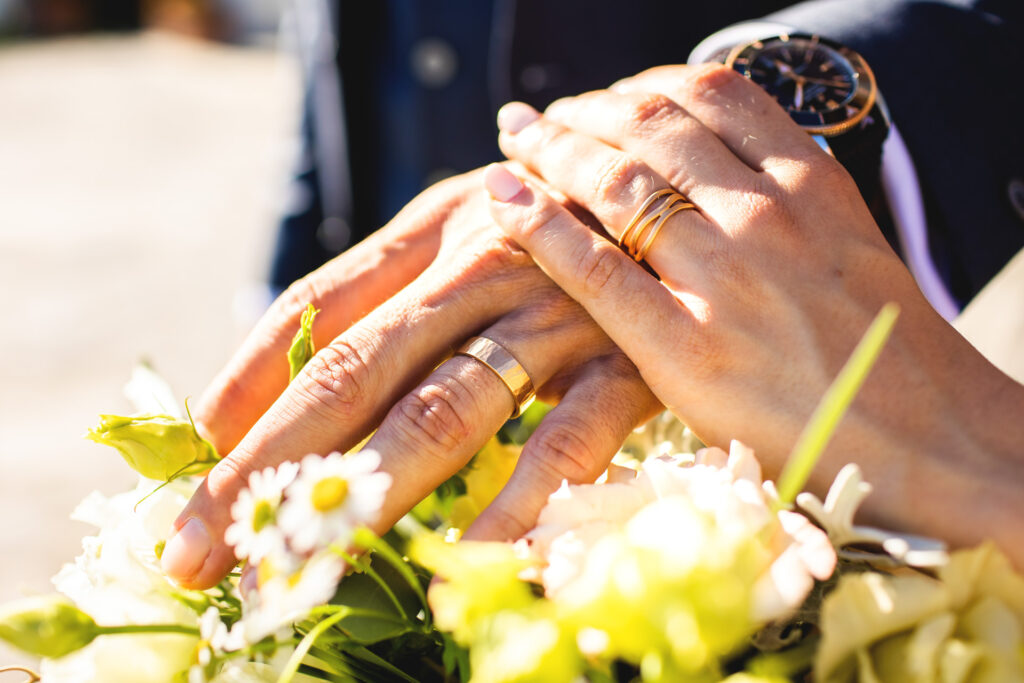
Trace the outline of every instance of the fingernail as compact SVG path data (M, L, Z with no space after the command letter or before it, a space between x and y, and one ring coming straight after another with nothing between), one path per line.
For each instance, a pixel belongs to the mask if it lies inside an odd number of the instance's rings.
M212 548L210 536L203 522L196 518L190 518L166 543L161 559L161 564L165 573L174 579L187 580L196 576L202 568Z
M488 166L485 170L483 177L486 188L493 198L499 201L507 202L520 193L524 187L521 181L503 166L495 163Z
M529 124L537 120L541 116L538 112L530 106L521 102L511 102L504 105L499 111L497 115L497 123L500 130L512 134L518 133Z

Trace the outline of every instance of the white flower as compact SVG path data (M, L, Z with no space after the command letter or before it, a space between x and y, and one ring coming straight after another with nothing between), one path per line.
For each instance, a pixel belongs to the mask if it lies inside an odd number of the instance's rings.
M90 494L74 511L71 518L101 527L96 535L83 538L83 552L73 563L65 565L53 580L57 589L102 624L182 623L195 625L196 614L174 597L177 588L165 577L155 551L197 485L197 480L181 478L146 497L153 489L152 481L141 479L136 489L107 498L97 493Z
M714 563L714 555L725 555L724 550L754 541L765 545L774 560L753 588L752 616L760 621L778 617L800 605L816 579L826 579L835 567L836 555L825 534L794 512L773 513L774 487L761 479L761 469L751 449L734 440L729 453L717 448L705 448L691 456L680 454L650 458L642 463L640 472L631 478L627 471L617 471L613 483L571 486L564 482L540 514L536 528L527 534L531 551L545 565L539 576L548 597L556 597L566 591L581 592L573 583L587 580L588 564L605 538L624 530L635 547L647 547L671 559L670 565L681 571L697 564ZM713 524L705 530L701 518Z
M386 493L392 479L387 473L376 472L381 457L375 451L364 451L345 456L335 452L325 457L310 455L303 459L299 475L288 488L278 518L278 524L287 536L292 548L299 552L309 552L337 543L346 544L354 528L374 522L378 516Z
M234 522L225 532L225 541L234 547L236 557L256 563L268 554L284 549L284 539L280 530L275 524L285 488L294 480L298 470L298 464L289 462L281 465L276 469L269 467L251 474L248 481L248 488L242 490L230 509Z
M841 469L829 490L824 503L813 494L808 492L799 493L796 500L798 505L824 528L829 538L844 559L869 562L881 566L898 566L904 564L912 566L933 568L945 565L948 560L945 543L937 540L909 534L900 534L871 527L854 525L854 518L859 507L872 490L871 485L863 480L860 468L852 462ZM880 547L883 552L870 552L869 548ZM846 546L859 546L855 550Z
M57 589L103 625L152 624L176 624L196 626L198 615L174 596L177 588L166 579L159 565L156 548L197 485L197 480L182 477L138 502L153 491L154 482L142 480L136 489L108 498L94 492L77 507L72 518L101 527L97 534L83 539L83 553L60 571L53 581ZM42 660L43 679L70 683L162 683L187 670L193 662L197 637L177 634L102 635L85 648L57 660Z
M299 567L273 565L274 557L265 557L257 568L258 587L247 595L243 607L243 617L231 629L225 647L229 649L238 649L247 644L254 644L271 635L277 640L285 640L291 635L290 628L293 623L302 619L314 608L328 602L333 596L346 566L337 556L329 552L323 552L315 555Z

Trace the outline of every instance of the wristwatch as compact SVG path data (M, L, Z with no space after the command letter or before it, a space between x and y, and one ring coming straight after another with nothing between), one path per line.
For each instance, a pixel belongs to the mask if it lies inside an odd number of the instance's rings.
M882 147L890 126L889 115L873 73L864 58L850 48L823 37L799 32L778 24L741 25L743 32L737 33L727 29L706 39L694 51L690 61L718 61L749 78L768 92L819 145L844 165L854 178L863 195L873 190L878 181Z

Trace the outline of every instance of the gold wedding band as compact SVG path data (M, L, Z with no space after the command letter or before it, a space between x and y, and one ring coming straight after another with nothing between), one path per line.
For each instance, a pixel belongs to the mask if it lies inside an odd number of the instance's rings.
M685 197L672 189L667 188L652 193L642 204L623 231L618 241L620 248L624 248L637 262L644 260L665 222L673 215L684 210L697 208ZM659 199L663 200L655 206Z
M495 373L510 391L515 405L511 417L516 418L533 402L535 395L535 390L531 379L521 364L506 349L496 342L486 337L477 336L468 340L456 353L472 357L479 361Z

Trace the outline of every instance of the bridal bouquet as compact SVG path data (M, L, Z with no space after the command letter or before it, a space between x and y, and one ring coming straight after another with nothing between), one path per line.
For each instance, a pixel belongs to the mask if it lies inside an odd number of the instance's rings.
M896 314L886 308L868 333L808 424L777 484L764 480L753 449L734 441L728 451L703 447L677 418L665 413L631 436L597 484L564 485L550 497L534 528L515 544L458 541L461 533L494 498L512 473L522 442L546 411L538 404L486 445L468 464L382 537L370 532L390 483L373 451L320 455L254 473L230 511L234 520L226 535L243 567L209 591L183 590L163 576L158 562L170 525L218 456L153 372L139 367L126 390L141 412L131 417L104 416L88 438L113 446L141 476L136 489L107 498L94 492L72 514L99 530L83 540L83 553L53 578L58 595L33 597L0 607L0 638L41 658L42 680L58 682L435 681L803 681L1024 681L1024 580L992 544L948 554L939 542L854 525L855 511L871 490L854 464L843 468L824 501L800 491L817 457L882 346ZM289 355L294 374L312 354L310 308Z

